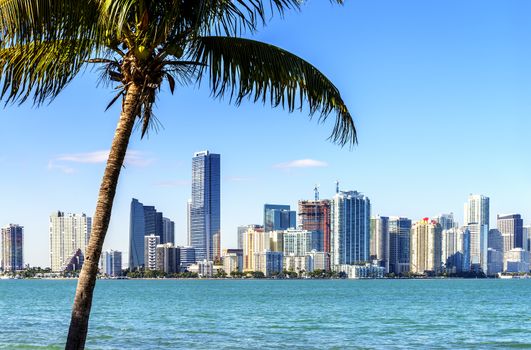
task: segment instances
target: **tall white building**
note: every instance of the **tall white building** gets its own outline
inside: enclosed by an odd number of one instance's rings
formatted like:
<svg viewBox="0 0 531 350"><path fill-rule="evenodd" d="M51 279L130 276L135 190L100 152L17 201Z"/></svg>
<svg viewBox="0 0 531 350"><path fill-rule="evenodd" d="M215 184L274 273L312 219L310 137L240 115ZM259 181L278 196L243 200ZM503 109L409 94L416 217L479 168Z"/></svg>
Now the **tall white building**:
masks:
<svg viewBox="0 0 531 350"><path fill-rule="evenodd" d="M370 256L371 260L377 260L378 266L381 266L385 268L385 273L389 273L389 252L390 254L389 245L389 218L384 216L377 216L371 218L370 237Z"/></svg>
<svg viewBox="0 0 531 350"><path fill-rule="evenodd" d="M472 268L475 270L487 271L488 255L488 243L489 221L490 210L489 207L489 198L482 195L473 195L471 194L464 206L464 225L467 226L470 232L471 262Z"/></svg>
<svg viewBox="0 0 531 350"><path fill-rule="evenodd" d="M283 246L284 256L289 256L290 254L296 256L304 256L312 250L313 235L313 231L302 230L296 229L289 229L284 231L282 235L283 239Z"/></svg>
<svg viewBox="0 0 531 350"><path fill-rule="evenodd" d="M341 192L336 193L331 203L331 264L336 270L339 265L360 263L369 261L370 217L370 200L362 194L356 191Z"/></svg>
<svg viewBox="0 0 531 350"><path fill-rule="evenodd" d="M83 213L77 214L64 213L59 211L51 214L49 224L50 246L50 265L53 272L60 272L64 270L66 266L79 248L84 255L86 250L91 232L92 218Z"/></svg>
<svg viewBox="0 0 531 350"><path fill-rule="evenodd" d="M156 252L157 245L161 244L160 243L160 237L156 235L152 234L144 237L144 252L145 270L157 270Z"/></svg>

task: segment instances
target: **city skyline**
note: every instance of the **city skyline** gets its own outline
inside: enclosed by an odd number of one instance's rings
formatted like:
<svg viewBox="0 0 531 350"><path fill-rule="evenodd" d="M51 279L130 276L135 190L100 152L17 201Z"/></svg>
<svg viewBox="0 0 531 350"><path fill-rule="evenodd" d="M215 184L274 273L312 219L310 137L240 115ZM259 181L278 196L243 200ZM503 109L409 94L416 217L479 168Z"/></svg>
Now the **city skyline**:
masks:
<svg viewBox="0 0 531 350"><path fill-rule="evenodd" d="M301 13L292 13L288 20L275 19L255 37L295 52L322 69L341 91L355 118L360 139L354 150L342 149L326 141L331 125L327 123L321 127L307 120L305 113L289 113L243 102L240 108L209 100L207 89L177 90L174 99L160 99L155 113L164 127L141 142L138 132L133 135L124 173L119 183L111 224L104 248L127 251L127 222L131 197L154 204L175 222L176 243L184 244L186 232L186 201L190 196L189 158L196 150L209 149L224 155L223 169L222 246L236 247L236 226L260 222L263 203L283 203L295 208L299 199L312 199L314 184L321 184L322 198L332 198L335 180L340 180L342 188L356 188L371 197L374 214L402 216L412 218L436 215L440 212L455 212L457 222L463 223L462 204L469 193L481 193L491 198L490 222L495 223L497 213L521 213L527 226L531 217L529 176L531 169L526 152L531 146L527 131L531 127L529 99L531 95L528 40L531 30L525 15L531 8L531 4L520 1L493 2L455 1L429 5L419 1L397 4L390 1L365 3L348 2L342 7L333 7L327 2L308 2ZM96 72L88 71L78 79L51 105L40 108L8 106L1 115L4 135L0 164L11 170L0 174L3 196L17 200L0 203L0 224L15 222L25 227L26 262L35 265L47 265L47 216L56 209L93 214L105 157L114 128L118 109L114 106L106 114L103 109L112 97L112 91L94 88ZM422 165L429 160L438 166L427 174ZM314 24L320 23L338 35L332 37ZM244 142L246 135L260 135L260 141ZM32 143L20 142L21 129ZM198 122L208 125L198 133ZM504 165L500 166L497 157L503 154ZM74 130L74 125L82 125L82 133ZM274 143L261 135L273 135ZM470 167L471 159L482 166ZM241 222L241 216L251 222Z"/></svg>

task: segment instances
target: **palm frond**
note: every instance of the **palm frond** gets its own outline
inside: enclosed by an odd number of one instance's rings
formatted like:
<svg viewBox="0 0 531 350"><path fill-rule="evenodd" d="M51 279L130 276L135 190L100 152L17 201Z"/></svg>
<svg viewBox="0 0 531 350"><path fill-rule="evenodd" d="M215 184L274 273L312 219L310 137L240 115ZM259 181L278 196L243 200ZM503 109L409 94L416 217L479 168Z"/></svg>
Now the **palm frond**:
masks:
<svg viewBox="0 0 531 350"><path fill-rule="evenodd" d="M94 45L90 42L85 40L62 40L60 41L51 41L36 42L10 47L0 48L0 78L1 91L0 98L5 99L6 103L15 102L23 102L32 95L35 104L41 104L56 97L62 90L76 75L86 62L93 49Z"/></svg>
<svg viewBox="0 0 531 350"><path fill-rule="evenodd" d="M95 40L100 33L97 26L99 14L96 4L97 0L74 1L70 0L0 0L0 34L3 45L25 44L34 41L49 41L87 39Z"/></svg>
<svg viewBox="0 0 531 350"><path fill-rule="evenodd" d="M287 108L290 112L307 104L311 115L318 113L320 122L324 122L331 113L335 111L336 117L335 124L330 139L341 145L356 143L356 131L353 120L337 88L319 71L312 65L300 58L280 48L253 40L229 37L214 36L198 38L195 44L195 60L206 65L200 68L199 79L203 78L208 68L208 76L213 94L217 97L229 96L237 105L246 97L256 102L260 100L265 104L268 100L273 107L280 106Z"/></svg>

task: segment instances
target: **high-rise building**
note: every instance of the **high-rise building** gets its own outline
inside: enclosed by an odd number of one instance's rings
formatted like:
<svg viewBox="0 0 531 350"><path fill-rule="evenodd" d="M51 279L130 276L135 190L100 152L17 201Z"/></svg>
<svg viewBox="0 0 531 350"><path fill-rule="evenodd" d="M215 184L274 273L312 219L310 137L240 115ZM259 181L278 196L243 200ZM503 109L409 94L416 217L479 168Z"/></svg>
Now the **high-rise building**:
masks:
<svg viewBox="0 0 531 350"><path fill-rule="evenodd" d="M330 267L330 253L326 252L318 252L314 250L313 250L307 254L308 262L308 272L311 272L317 270L329 271Z"/></svg>
<svg viewBox="0 0 531 350"><path fill-rule="evenodd" d="M488 250L488 263L487 274L490 275L495 275L498 273L503 272L504 258L504 256L503 251L499 251L489 247Z"/></svg>
<svg viewBox="0 0 531 350"><path fill-rule="evenodd" d="M464 225L467 226L470 232L471 250L471 266L476 271L482 270L483 272L487 271L487 262L489 222L490 209L489 198L482 195L473 195L471 194L464 206Z"/></svg>
<svg viewBox="0 0 531 350"><path fill-rule="evenodd" d="M103 251L102 260L102 273L108 276L115 277L122 275L122 251L109 250L104 252Z"/></svg>
<svg viewBox="0 0 531 350"><path fill-rule="evenodd" d="M264 228L265 232L274 231L285 230L289 228L296 228L296 212L290 210L290 205L286 205L264 204Z"/></svg>
<svg viewBox="0 0 531 350"><path fill-rule="evenodd" d="M171 243L167 243L163 244L156 245L156 270L161 271L165 273L170 274L179 272L180 258L180 248L176 247Z"/></svg>
<svg viewBox="0 0 531 350"><path fill-rule="evenodd" d="M237 229L237 245L238 249L243 249L244 239L244 233L247 231L248 225L244 225L246 226L238 226Z"/></svg>
<svg viewBox="0 0 531 350"><path fill-rule="evenodd" d="M466 227L460 228L453 228L442 230L442 254L441 258L443 267L444 267L445 271L452 273L458 273L470 270L470 233Z"/></svg>
<svg viewBox="0 0 531 350"><path fill-rule="evenodd" d="M23 269L24 265L23 264L23 227L16 224L10 224L0 229L0 246L1 250L0 268L4 271L14 271Z"/></svg>
<svg viewBox="0 0 531 350"><path fill-rule="evenodd" d="M187 242L187 246L191 246L192 243L190 242L192 241L191 234L191 213L192 201L190 198L187 202Z"/></svg>
<svg viewBox="0 0 531 350"><path fill-rule="evenodd" d="M282 234L283 240L283 248L284 256L288 256L291 254L295 256L304 256L312 250L312 242L321 238L317 235L314 234L318 232L296 229L288 229Z"/></svg>
<svg viewBox="0 0 531 350"><path fill-rule="evenodd" d="M321 245L315 248L318 251L330 252L330 200L302 200L298 202L298 214L299 224L303 230L314 231L320 232L322 239Z"/></svg>
<svg viewBox="0 0 531 350"><path fill-rule="evenodd" d="M457 226L457 224L454 219L454 214L452 213L448 213L450 214L441 214L433 218L433 219L441 225L441 229L444 230L449 230Z"/></svg>
<svg viewBox="0 0 531 350"><path fill-rule="evenodd" d="M70 262L74 256L78 253L78 248L84 256L91 232L92 219L84 214L66 214L59 211L51 214L49 223L50 243L50 265L53 272L62 272Z"/></svg>
<svg viewBox="0 0 531 350"><path fill-rule="evenodd" d="M503 263L504 271L514 273L529 273L530 269L530 264L529 252L521 248L514 248L504 253L504 258Z"/></svg>
<svg viewBox="0 0 531 350"><path fill-rule="evenodd" d="M263 272L266 277L268 277L283 271L283 252L276 252L267 250L260 253L255 253L254 264L253 271L259 271Z"/></svg>
<svg viewBox="0 0 531 350"><path fill-rule="evenodd" d="M441 226L434 220L430 221L429 218L425 218L415 223L411 229L410 254L410 271L414 273L418 273L422 274L427 273L433 273L438 274L441 270Z"/></svg>
<svg viewBox="0 0 531 350"><path fill-rule="evenodd" d="M400 217L390 217L389 220L389 271L397 275L403 273L409 272L410 264L410 236L412 224L411 219Z"/></svg>
<svg viewBox="0 0 531 350"><path fill-rule="evenodd" d="M225 272L229 273L235 271L243 272L243 249L223 249L223 263Z"/></svg>
<svg viewBox="0 0 531 350"><path fill-rule="evenodd" d="M488 235L488 248L491 248L497 251L502 252L504 251L504 242L502 234L498 229L490 229Z"/></svg>
<svg viewBox="0 0 531 350"><path fill-rule="evenodd" d="M161 242L175 244L175 225L173 221L168 218L163 217L162 219L163 225L163 232Z"/></svg>
<svg viewBox="0 0 531 350"><path fill-rule="evenodd" d="M144 254L145 270L157 270L156 257L156 249L160 242L160 236L153 234L144 236Z"/></svg>
<svg viewBox="0 0 531 350"><path fill-rule="evenodd" d="M244 234L244 245L243 249L244 263L244 271L254 271L256 254L259 254L267 250L270 250L270 244L269 233L264 232L263 226L254 225L250 225L247 230Z"/></svg>
<svg viewBox="0 0 531 350"><path fill-rule="evenodd" d="M503 251L506 252L511 250L515 248L521 248L527 250L527 240L524 245L523 225L523 221L520 214L510 214L506 215L497 215L497 227L502 236L503 242Z"/></svg>
<svg viewBox="0 0 531 350"><path fill-rule="evenodd" d="M181 271L186 270L189 266L193 264L197 261L196 259L195 250L193 247L187 246L180 246L182 247L178 247L180 251L180 267Z"/></svg>
<svg viewBox="0 0 531 350"><path fill-rule="evenodd" d="M217 239L220 241L220 155L211 153L209 151L195 152L192 162L192 200L190 210L190 227L191 245L195 248L197 261L201 261L205 259L211 261L220 257L219 244L216 252L214 249L214 236L218 234Z"/></svg>
<svg viewBox="0 0 531 350"><path fill-rule="evenodd" d="M389 218L384 216L377 216L371 218L370 236L370 260L377 260L377 265L385 268L385 273L389 273Z"/></svg>
<svg viewBox="0 0 531 350"><path fill-rule="evenodd" d="M154 206L146 206L141 203L137 199L133 198L131 202L130 213L129 253L129 268L134 269L145 265L144 254L144 236L155 235L159 237L159 241L166 244L164 230L163 213L157 211ZM171 240L172 231L167 231L168 237Z"/></svg>
<svg viewBox="0 0 531 350"><path fill-rule="evenodd" d="M527 241L527 251L530 251L531 253L531 226L524 226L523 229L524 242Z"/></svg>
<svg viewBox="0 0 531 350"><path fill-rule="evenodd" d="M334 269L340 265L361 263L369 261L370 215L370 199L356 191L341 192L336 193L331 203L331 264Z"/></svg>

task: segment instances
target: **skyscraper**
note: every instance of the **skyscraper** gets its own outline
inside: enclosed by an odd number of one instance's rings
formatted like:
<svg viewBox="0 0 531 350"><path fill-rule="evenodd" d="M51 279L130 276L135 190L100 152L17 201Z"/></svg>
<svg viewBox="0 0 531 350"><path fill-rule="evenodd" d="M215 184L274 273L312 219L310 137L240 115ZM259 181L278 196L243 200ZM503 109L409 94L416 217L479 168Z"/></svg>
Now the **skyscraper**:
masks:
<svg viewBox="0 0 531 350"><path fill-rule="evenodd" d="M296 212L290 210L290 205L286 205L264 204L264 230L267 232L272 231L285 230L289 228L296 228Z"/></svg>
<svg viewBox="0 0 531 350"><path fill-rule="evenodd" d="M489 204L489 198L482 195L473 195L471 194L464 206L464 225L467 226L470 232L471 256L471 262L472 268L476 271L481 270L487 272L488 248L489 216L490 215Z"/></svg>
<svg viewBox="0 0 531 350"><path fill-rule="evenodd" d="M531 253L531 226L524 226L523 229L524 242L528 241L527 242L527 251L530 251Z"/></svg>
<svg viewBox="0 0 531 350"><path fill-rule="evenodd" d="M389 218L384 216L371 217L370 238L370 260L378 260L378 265L385 268L385 273L389 273Z"/></svg>
<svg viewBox="0 0 531 350"><path fill-rule="evenodd" d="M141 203L137 199L133 198L131 202L130 213L129 255L129 268L134 269L145 265L144 256L144 236L155 235L159 237L160 242L166 243L166 239L171 239L173 243L172 221L168 219L170 223L165 235L165 230L163 217L163 213L157 211L154 206L146 206Z"/></svg>
<svg viewBox="0 0 531 350"><path fill-rule="evenodd" d="M429 218L425 218L414 224L411 230L410 261L410 271L414 273L418 273L422 274L427 273L439 273L441 270L441 241L441 226L434 220L430 221Z"/></svg>
<svg viewBox="0 0 531 350"><path fill-rule="evenodd" d="M370 215L370 199L356 191L341 191L336 194L331 203L331 264L334 269L340 265L361 263L369 261Z"/></svg>
<svg viewBox="0 0 531 350"><path fill-rule="evenodd" d="M191 240L192 242L191 235L191 211L192 201L190 198L187 202L187 242L187 246L191 246Z"/></svg>
<svg viewBox="0 0 531 350"><path fill-rule="evenodd" d="M168 218L163 217L162 219L163 225L163 233L162 237L161 242L175 244L175 225L173 221Z"/></svg>
<svg viewBox="0 0 531 350"><path fill-rule="evenodd" d="M144 236L144 252L145 270L157 270L156 257L156 249L160 242L160 237L156 235L153 234Z"/></svg>
<svg viewBox="0 0 531 350"><path fill-rule="evenodd" d="M247 230L248 226L249 225L244 225L246 226L238 226L237 229L237 248L239 249L243 249L244 235Z"/></svg>
<svg viewBox="0 0 531 350"><path fill-rule="evenodd" d="M497 227L500 232L502 236L503 242L503 251L507 252L515 248L522 248L527 250L527 241L524 245L523 225L523 221L520 214L510 214L506 215L497 215Z"/></svg>
<svg viewBox="0 0 531 350"><path fill-rule="evenodd" d="M320 246L317 250L318 251L330 252L330 200L302 200L298 202L298 213L299 223L303 230L314 231L319 231L322 238L322 242Z"/></svg>
<svg viewBox="0 0 531 350"><path fill-rule="evenodd" d="M452 213L448 213L450 214L441 214L433 218L433 219L441 225L441 229L444 230L448 230L453 228L457 226L456 223L454 219L454 214Z"/></svg>
<svg viewBox="0 0 531 350"><path fill-rule="evenodd" d="M219 244L216 244L213 240L220 241L220 155L211 153L208 150L195 153L192 162L192 200L190 210L190 219L191 223L190 227L191 245L195 248L197 261L201 261L205 259L211 261L220 257ZM217 251L214 250L216 245Z"/></svg>
<svg viewBox="0 0 531 350"><path fill-rule="evenodd" d="M412 224L411 219L400 217L390 217L389 222L389 272L397 274L409 272L410 266L410 235Z"/></svg>
<svg viewBox="0 0 531 350"><path fill-rule="evenodd" d="M442 231L442 254L441 258L442 264L446 271L451 273L456 272L470 271L470 233L466 227L460 228L453 227Z"/></svg>
<svg viewBox="0 0 531 350"><path fill-rule="evenodd" d="M266 234L262 226L254 225L249 225L247 230L244 234L243 254L244 258L244 271L254 271L256 254L260 254L266 250L270 250L270 244L269 233Z"/></svg>
<svg viewBox="0 0 531 350"><path fill-rule="evenodd" d="M122 272L122 252L120 251L109 250L104 252L103 251L102 262L102 273L112 277L121 276Z"/></svg>
<svg viewBox="0 0 531 350"><path fill-rule="evenodd" d="M1 253L0 268L4 271L14 271L23 269L23 227L16 224L10 224L0 229L0 243Z"/></svg>
<svg viewBox="0 0 531 350"><path fill-rule="evenodd" d="M160 244L156 246L156 270L164 272L170 274L179 272L180 258L180 248L176 247L171 243L166 243L164 244Z"/></svg>
<svg viewBox="0 0 531 350"><path fill-rule="evenodd" d="M91 231L92 219L84 214L68 214L58 211L50 215L49 229L50 237L50 263L52 271L57 272L63 271L72 259L79 249L84 256Z"/></svg>

